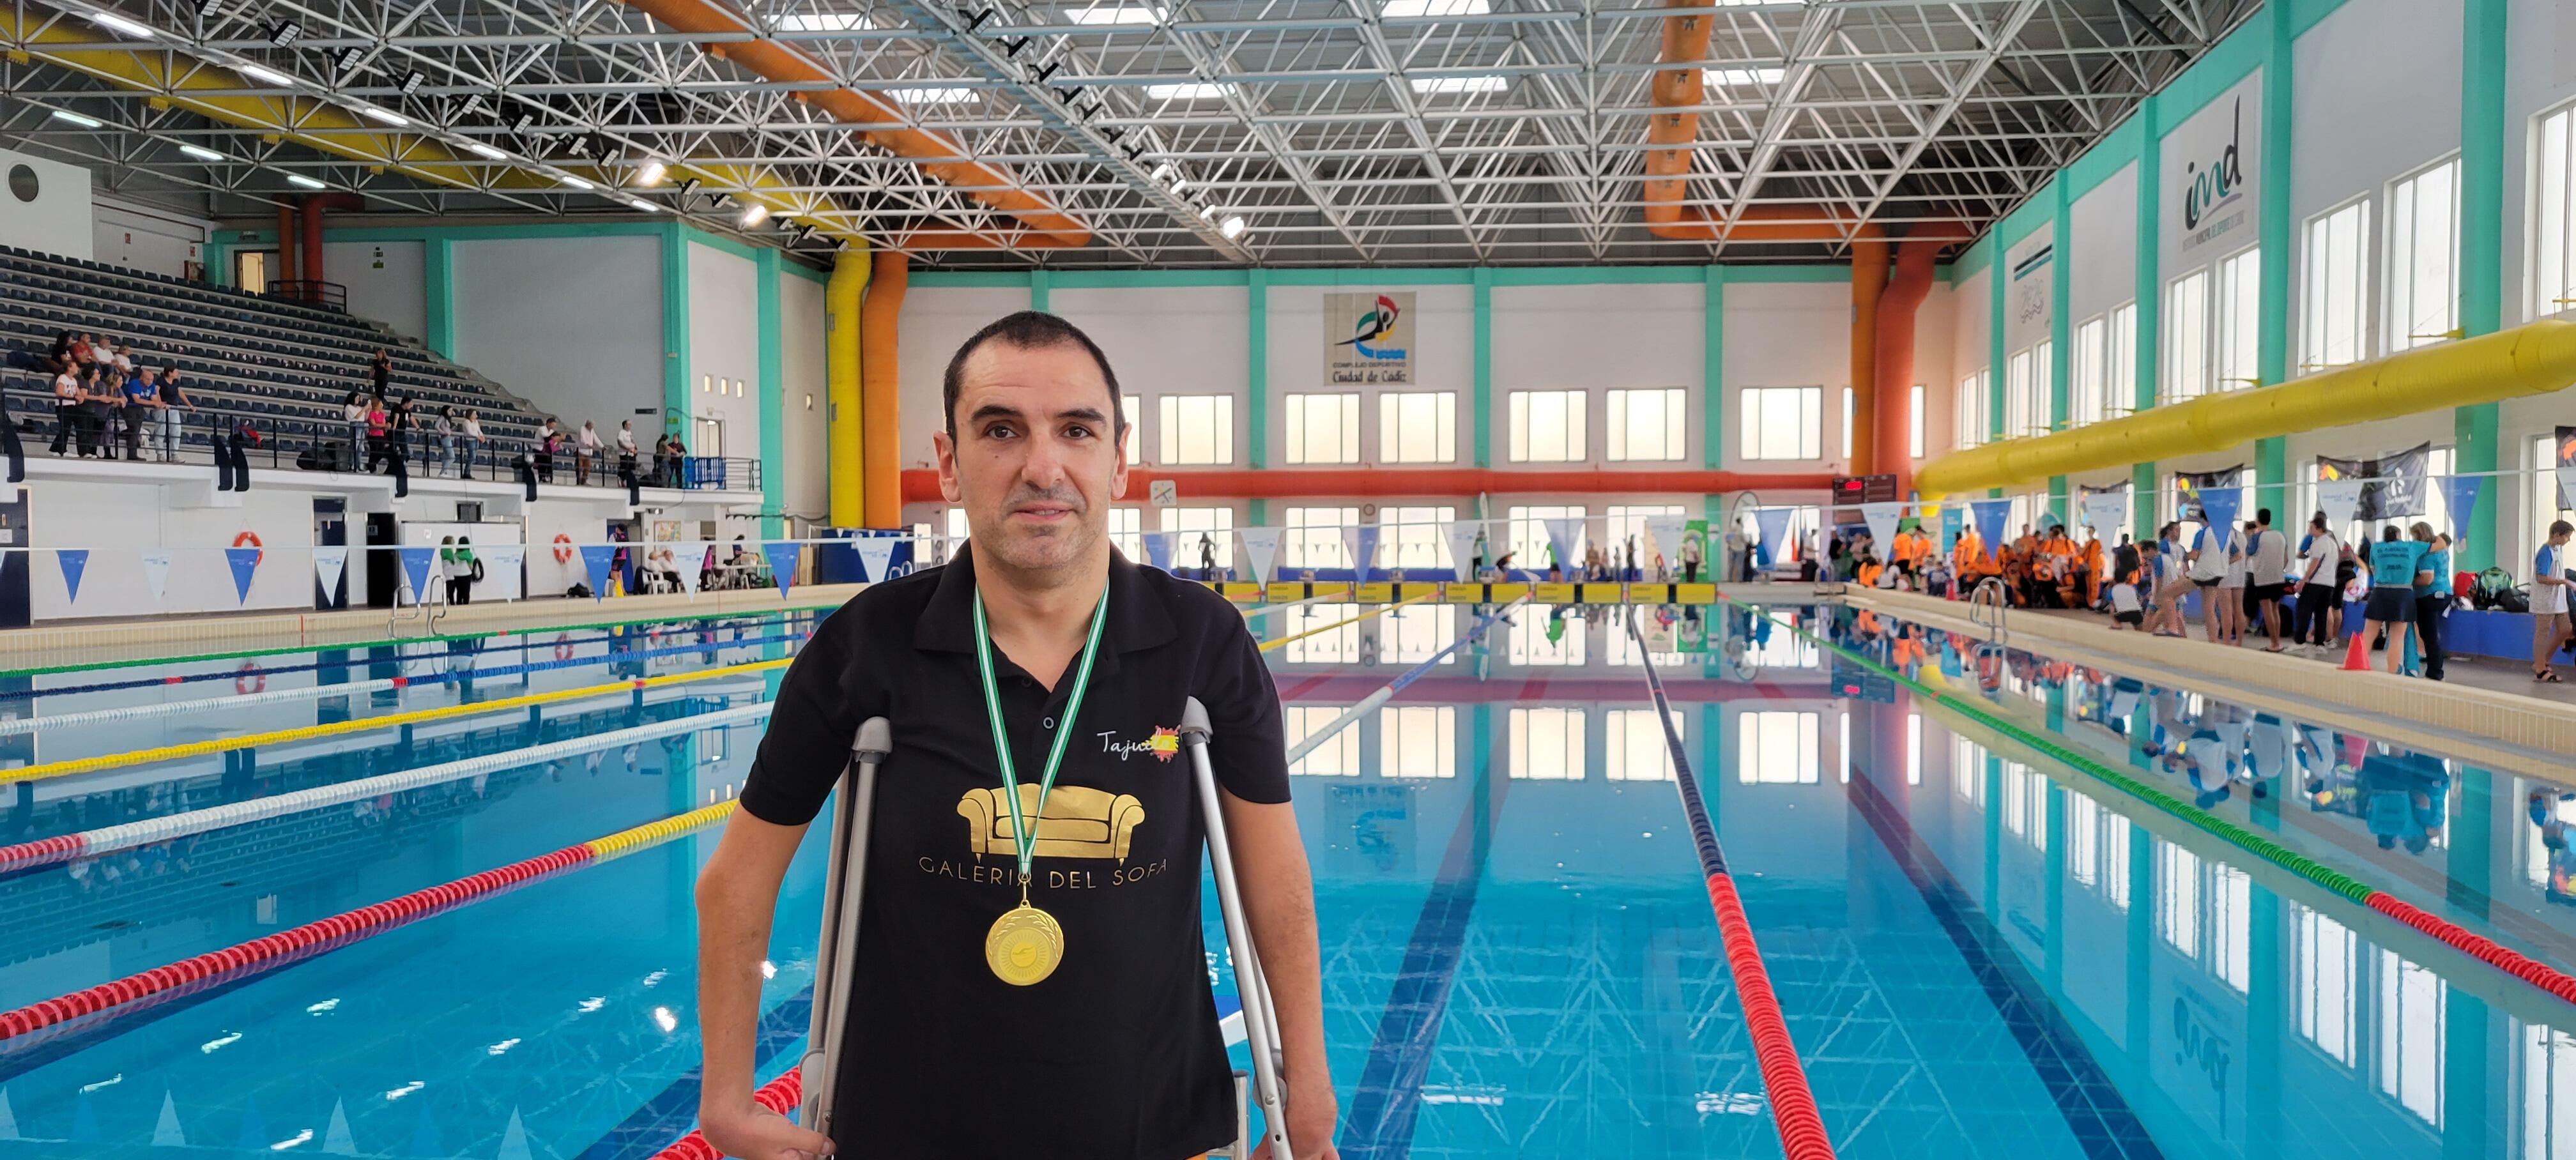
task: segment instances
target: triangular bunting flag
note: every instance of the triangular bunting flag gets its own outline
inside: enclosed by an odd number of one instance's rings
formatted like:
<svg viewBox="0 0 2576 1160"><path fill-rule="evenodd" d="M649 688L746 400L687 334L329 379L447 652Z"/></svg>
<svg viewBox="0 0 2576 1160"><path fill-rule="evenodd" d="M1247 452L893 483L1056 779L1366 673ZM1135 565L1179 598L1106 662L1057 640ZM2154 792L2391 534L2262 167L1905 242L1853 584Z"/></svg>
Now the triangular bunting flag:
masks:
<svg viewBox="0 0 2576 1160"><path fill-rule="evenodd" d="M1754 511L1763 563L1767 566L1776 564L1780 558L1780 552L1793 512L1785 508L1759 508Z"/></svg>
<svg viewBox="0 0 2576 1160"><path fill-rule="evenodd" d="M792 541L772 541L762 544L763 554L772 573L774 582L783 598L789 591L798 565L801 545Z"/></svg>
<svg viewBox="0 0 2576 1160"><path fill-rule="evenodd" d="M2455 534L2455 539L2465 540L2486 477L2470 475L2445 476L2441 479L2449 523Z"/></svg>
<svg viewBox="0 0 2576 1160"><path fill-rule="evenodd" d="M1475 580L1474 569L1478 566L1476 544L1482 525L1474 520L1452 520L1447 525L1445 533L1457 575L1462 580Z"/></svg>
<svg viewBox="0 0 2576 1160"><path fill-rule="evenodd" d="M153 1147L185 1147L187 1142L176 1112L172 1094L165 1090L165 1097L151 1141Z"/></svg>
<svg viewBox="0 0 2576 1160"><path fill-rule="evenodd" d="M322 1152L326 1154L343 1155L357 1155L342 1101L336 1100L325 1132Z"/></svg>
<svg viewBox="0 0 2576 1160"><path fill-rule="evenodd" d="M593 593L595 602L604 597L616 556L616 546L608 544L585 544L578 547L585 569L588 583Z"/></svg>
<svg viewBox="0 0 2576 1160"><path fill-rule="evenodd" d="M1897 529L1905 505L1897 502L1873 502L1861 505L1864 518L1874 542L1874 551L1881 560L1891 559Z"/></svg>
<svg viewBox="0 0 2576 1160"><path fill-rule="evenodd" d="M510 543L478 548L486 567L486 580L495 580L503 576L511 577L511 583L500 591L510 594L518 594L522 585L526 548L524 544Z"/></svg>
<svg viewBox="0 0 2576 1160"><path fill-rule="evenodd" d="M20 1137L6 1088L0 1088L0 1140L14 1140Z"/></svg>
<svg viewBox="0 0 2576 1160"><path fill-rule="evenodd" d="M680 568L681 581L688 597L693 600L702 580L710 544L705 541L684 541L674 546L674 557Z"/></svg>
<svg viewBox="0 0 2576 1160"><path fill-rule="evenodd" d="M1355 579L1365 581L1371 569L1381 530L1374 524L1356 524L1347 526L1343 529L1344 539L1352 559Z"/></svg>
<svg viewBox="0 0 2576 1160"><path fill-rule="evenodd" d="M2356 517L2365 483L2359 480L2341 479L2320 481L2317 486L2319 509L2327 516L2329 527L2340 536Z"/></svg>
<svg viewBox="0 0 2576 1160"><path fill-rule="evenodd" d="M158 601L166 601L167 578L171 567L171 558L168 550L151 550L140 553L141 563L150 587Z"/></svg>
<svg viewBox="0 0 2576 1160"><path fill-rule="evenodd" d="M889 578L895 543L892 537L870 535L857 538L854 543L863 565L863 581L869 583L883 583Z"/></svg>
<svg viewBox="0 0 2576 1160"><path fill-rule="evenodd" d="M90 552L85 549L57 549L56 554L68 595L68 602L76 604L81 582Z"/></svg>
<svg viewBox="0 0 2576 1160"><path fill-rule="evenodd" d="M1940 524L1940 538L1935 547L1939 553L1948 554L1965 527L1966 512L1960 503L1946 503L1939 508Z"/></svg>
<svg viewBox="0 0 2576 1160"><path fill-rule="evenodd" d="M399 558L413 603L417 605L428 603L430 599L429 579L432 566L438 562L438 549L426 546L403 546L398 549Z"/></svg>
<svg viewBox="0 0 2576 1160"><path fill-rule="evenodd" d="M2123 518L2128 498L2125 491L2116 491L2087 494L2083 497L2081 518L2087 526L2091 527L2095 536L2109 542L2116 543L2118 535L2124 531Z"/></svg>
<svg viewBox="0 0 2576 1160"><path fill-rule="evenodd" d="M2207 526L2217 532L2216 549L2224 553L2229 533L2233 529L2244 498L2244 489L2240 487L2203 489L2200 496L2203 510L2207 517Z"/></svg>
<svg viewBox="0 0 2576 1160"><path fill-rule="evenodd" d="M246 603L247 593L263 552L259 547L226 547L224 551L237 594L237 603Z"/></svg>
<svg viewBox="0 0 2576 1160"><path fill-rule="evenodd" d="M1149 565L1167 572L1171 571L1175 531L1163 530L1142 533Z"/></svg>
<svg viewBox="0 0 2576 1160"><path fill-rule="evenodd" d="M1279 547L1281 531L1274 527L1254 527L1237 530L1245 551L1251 579L1255 582L1268 582L1274 580L1273 567Z"/></svg>
<svg viewBox="0 0 2576 1160"><path fill-rule="evenodd" d="M2010 501L2002 499L1974 501L1969 505L1976 529L1989 559L1998 559L2010 510Z"/></svg>
<svg viewBox="0 0 2576 1160"><path fill-rule="evenodd" d="M1669 564L1677 560L1685 520L1681 514L1659 514L1646 517L1644 522L1648 537L1648 544L1641 546L1639 554L1642 567L1651 562L1655 555L1660 554Z"/></svg>
<svg viewBox="0 0 2576 1160"><path fill-rule="evenodd" d="M344 571L349 549L345 546L319 546L314 549L315 575L320 586L324 592L337 592Z"/></svg>
<svg viewBox="0 0 2576 1160"><path fill-rule="evenodd" d="M1571 577L1576 573L1580 562L1576 555L1582 532L1582 520L1578 517L1544 519L1545 529L1553 555L1553 562L1564 570L1566 576Z"/></svg>
<svg viewBox="0 0 2576 1160"><path fill-rule="evenodd" d="M518 1110L514 1108L505 1129L497 1155L496 1160L533 1160Z"/></svg>

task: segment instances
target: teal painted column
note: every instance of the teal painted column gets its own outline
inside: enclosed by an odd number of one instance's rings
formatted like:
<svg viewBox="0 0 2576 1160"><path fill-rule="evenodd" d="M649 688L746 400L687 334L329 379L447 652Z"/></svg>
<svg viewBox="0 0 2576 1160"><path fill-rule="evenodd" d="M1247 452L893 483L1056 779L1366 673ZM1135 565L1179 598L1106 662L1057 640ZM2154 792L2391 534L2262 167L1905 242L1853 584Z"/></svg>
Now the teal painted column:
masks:
<svg viewBox="0 0 2576 1160"><path fill-rule="evenodd" d="M1030 309L1043 312L1050 310L1051 279L1051 271L1044 268L1037 268L1030 273Z"/></svg>
<svg viewBox="0 0 2576 1160"><path fill-rule="evenodd" d="M225 241L226 230L211 230L203 250L204 280L206 284L218 287L226 287L230 285L232 277L229 258L229 244Z"/></svg>
<svg viewBox="0 0 2576 1160"><path fill-rule="evenodd" d="M1989 273L1989 310L1988 441L2006 438L2006 399L2008 391L2009 365L2005 322L2008 310L2008 288L2012 276L2008 245L2003 232L2003 222L1999 220L1991 230L1994 246ZM1991 489L1989 494L2000 494L2000 489Z"/></svg>
<svg viewBox="0 0 2576 1160"><path fill-rule="evenodd" d="M2459 315L2463 337L2486 335L2501 327L2503 225L2505 190L2503 173L2507 143L2505 92L2509 0L2465 0L2460 201L2459 205L2460 289ZM2454 470L2464 472L2495 471L2503 465L2499 429L2500 403L2485 403L2454 410ZM2474 571L2494 566L2502 556L2496 516L2502 501L2503 480L2490 479L2472 517L2462 526L2461 567Z"/></svg>
<svg viewBox="0 0 2576 1160"><path fill-rule="evenodd" d="M452 263L453 255L452 241L442 235L424 239L424 287L425 307L423 340L430 350L453 362L456 358L454 325L455 299Z"/></svg>
<svg viewBox="0 0 2576 1160"><path fill-rule="evenodd" d="M2163 212L2160 105L2157 95L2146 96L2138 108L2142 143L2137 164L2137 221L2136 248L2133 410L2142 412L2155 406L2160 370L2161 318L2160 230ZM2141 542L2152 539L2158 527L2157 470L2153 460L2133 464L2131 478L2134 539Z"/></svg>
<svg viewBox="0 0 2576 1160"><path fill-rule="evenodd" d="M760 469L763 495L762 533L764 537L782 536L785 510L783 372L780 344L780 250L763 246L755 252L757 320L755 334L758 345L757 382Z"/></svg>
<svg viewBox="0 0 2576 1160"><path fill-rule="evenodd" d="M2263 14L2269 37L2263 73L2262 182L2258 215L2260 242L2256 386L2285 383L2290 376L2288 349L2290 282L2294 239L2291 212L2294 4L2270 3ZM2255 453L2256 505L2273 509L2277 523L2287 507L2286 436L2258 440Z"/></svg>
<svg viewBox="0 0 2576 1160"><path fill-rule="evenodd" d="M664 431L678 431L685 438L690 435L689 424L691 415L688 379L690 364L687 238L682 224L668 221L661 231L663 334L665 354Z"/></svg>
<svg viewBox="0 0 2576 1160"><path fill-rule="evenodd" d="M1492 280L1490 267L1478 266L1472 271L1473 317L1472 393L1474 466L1485 469L1492 466L1491 298Z"/></svg>
<svg viewBox="0 0 2576 1160"><path fill-rule="evenodd" d="M2051 431L2067 429L2071 418L2071 260L2074 250L2071 223L2071 183L2062 172L2052 183L2055 192L2052 228L2051 335L2051 358L2046 372L2049 376L2047 425ZM2065 475L2050 479L2050 511L2062 526L2072 527L2070 487Z"/></svg>
<svg viewBox="0 0 2576 1160"><path fill-rule="evenodd" d="M1724 308L1726 277L1725 266L1713 263L1703 267L1703 453L1704 467L1709 470L1722 470L1726 463L1725 442L1726 397L1724 391L1723 357L1724 353Z"/></svg>
<svg viewBox="0 0 2576 1160"><path fill-rule="evenodd" d="M1256 470L1266 468L1268 423L1267 354L1268 333L1266 296L1270 274L1267 269L1256 267L1248 272L1247 294L1248 348L1247 363L1249 443L1249 465Z"/></svg>

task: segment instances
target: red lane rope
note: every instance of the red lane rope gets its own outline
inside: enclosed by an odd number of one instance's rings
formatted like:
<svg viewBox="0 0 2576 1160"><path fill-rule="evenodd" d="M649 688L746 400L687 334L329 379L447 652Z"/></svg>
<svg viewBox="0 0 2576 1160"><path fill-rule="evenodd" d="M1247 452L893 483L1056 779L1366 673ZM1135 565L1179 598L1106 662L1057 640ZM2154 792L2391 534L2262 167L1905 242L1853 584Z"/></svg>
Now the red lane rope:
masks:
<svg viewBox="0 0 2576 1160"><path fill-rule="evenodd" d="M801 1101L801 1066L791 1068L785 1073L756 1091L754 1098L759 1105L779 1114L788 1115ZM701 1130L693 1129L685 1136L655 1153L651 1160L722 1160L723 1155L705 1140Z"/></svg>
<svg viewBox="0 0 2576 1160"><path fill-rule="evenodd" d="M2376 889L2365 900L2366 905L2396 919L2466 955L2479 960L2565 1002L2576 1003L2576 978L2419 908Z"/></svg>

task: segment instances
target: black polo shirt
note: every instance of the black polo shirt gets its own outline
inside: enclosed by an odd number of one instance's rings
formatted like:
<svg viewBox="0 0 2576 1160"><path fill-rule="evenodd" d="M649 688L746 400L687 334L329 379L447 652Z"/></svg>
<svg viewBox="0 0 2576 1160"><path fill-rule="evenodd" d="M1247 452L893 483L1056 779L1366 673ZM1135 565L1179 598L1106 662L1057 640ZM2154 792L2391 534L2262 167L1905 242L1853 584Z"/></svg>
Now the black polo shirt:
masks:
<svg viewBox="0 0 2576 1160"><path fill-rule="evenodd" d="M1078 718L1064 719L1071 664L1052 693L998 651L993 662L1016 769L1033 794L1055 729L1075 730L1038 828L1030 900L1063 924L1066 954L1050 978L1028 988L1003 984L986 966L983 942L993 920L1018 902L1015 853L974 655L972 559L963 549L951 564L871 587L826 619L786 674L740 805L769 823L797 826L813 819L844 769L856 727L871 715L889 718L894 746L876 785L847 1048L833 1105L843 1155L1176 1160L1230 1144L1235 1135L1231 1079L1215 1011L1201 923L1202 817L1177 733L1185 697L1198 696L1212 717L1211 761L1224 789L1253 803L1288 801L1282 718L1273 682L1239 613L1213 592L1111 555L1107 624Z"/></svg>

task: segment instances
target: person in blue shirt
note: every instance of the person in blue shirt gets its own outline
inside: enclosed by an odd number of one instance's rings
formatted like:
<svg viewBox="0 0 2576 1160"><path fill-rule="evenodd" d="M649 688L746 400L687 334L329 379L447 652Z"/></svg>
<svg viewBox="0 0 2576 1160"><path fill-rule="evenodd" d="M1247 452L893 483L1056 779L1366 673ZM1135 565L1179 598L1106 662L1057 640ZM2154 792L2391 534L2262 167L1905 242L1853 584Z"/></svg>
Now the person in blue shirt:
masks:
<svg viewBox="0 0 2576 1160"><path fill-rule="evenodd" d="M122 437L128 462L142 459L140 447L144 427L158 406L158 388L152 371L147 369L127 378L122 387Z"/></svg>
<svg viewBox="0 0 2576 1160"><path fill-rule="evenodd" d="M2561 683L2550 662L2567 639L2569 634L2568 599L2571 588L2566 576L2566 547L2576 530L2563 518L2550 524L2548 540L2537 553L2531 579L2530 606L2534 626L2532 659L2535 681Z"/></svg>
<svg viewBox="0 0 2576 1160"><path fill-rule="evenodd" d="M2382 541L2369 546L2369 559L2372 587L2365 609L2364 635L2386 633L2387 671L2393 675L2402 671L2406 643L2415 621L2415 587L2427 545L2403 538L2396 524L2385 526Z"/></svg>
<svg viewBox="0 0 2576 1160"><path fill-rule="evenodd" d="M2447 614L2454 602L2450 580L2452 539L2436 532L2428 523L2418 521L2410 528L2414 539L2425 546L2414 585L2416 627L2425 678L2438 681L2444 679L2445 652L2443 642Z"/></svg>

